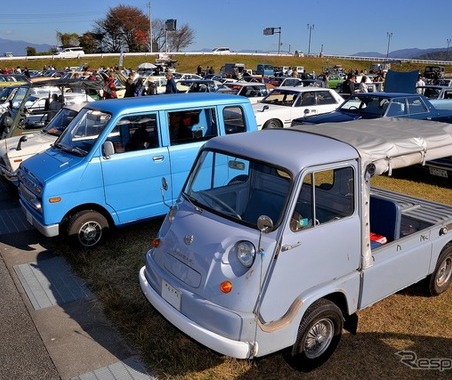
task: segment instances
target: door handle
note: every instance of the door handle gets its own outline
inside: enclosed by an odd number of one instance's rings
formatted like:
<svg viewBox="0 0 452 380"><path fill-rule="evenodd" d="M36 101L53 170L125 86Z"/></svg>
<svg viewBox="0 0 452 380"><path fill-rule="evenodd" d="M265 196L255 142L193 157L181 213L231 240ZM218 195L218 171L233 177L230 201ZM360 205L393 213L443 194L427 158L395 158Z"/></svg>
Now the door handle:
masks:
<svg viewBox="0 0 452 380"><path fill-rule="evenodd" d="M282 251L286 251L297 247L301 245L303 243L300 241L298 242L290 245L288 244L283 245L281 249Z"/></svg>
<svg viewBox="0 0 452 380"><path fill-rule="evenodd" d="M165 160L164 159L164 156L162 155L158 156L154 156L153 159L154 162L161 161Z"/></svg>

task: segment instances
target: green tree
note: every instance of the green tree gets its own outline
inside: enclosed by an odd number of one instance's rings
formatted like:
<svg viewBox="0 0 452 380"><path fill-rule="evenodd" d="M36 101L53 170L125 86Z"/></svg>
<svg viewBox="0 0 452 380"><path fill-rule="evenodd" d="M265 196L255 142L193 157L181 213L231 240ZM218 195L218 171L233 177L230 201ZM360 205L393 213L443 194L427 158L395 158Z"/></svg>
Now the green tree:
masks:
<svg viewBox="0 0 452 380"><path fill-rule="evenodd" d="M36 53L36 49L34 47L28 46L26 48L26 56L34 56L38 55Z"/></svg>
<svg viewBox="0 0 452 380"><path fill-rule="evenodd" d="M57 32L57 37L60 42L61 46L65 47L69 47L80 46L80 36L76 33L65 33Z"/></svg>
<svg viewBox="0 0 452 380"><path fill-rule="evenodd" d="M85 32L80 38L80 45L87 54L91 54L96 53L102 50L101 47L101 43L103 36L102 34L98 35L95 34L90 32Z"/></svg>

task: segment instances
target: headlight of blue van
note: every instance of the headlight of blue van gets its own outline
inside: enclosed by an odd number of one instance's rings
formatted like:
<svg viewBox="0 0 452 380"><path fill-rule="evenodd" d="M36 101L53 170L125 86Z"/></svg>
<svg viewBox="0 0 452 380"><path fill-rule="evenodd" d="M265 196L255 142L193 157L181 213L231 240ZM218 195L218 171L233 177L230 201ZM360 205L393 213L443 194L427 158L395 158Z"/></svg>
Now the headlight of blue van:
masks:
<svg viewBox="0 0 452 380"><path fill-rule="evenodd" d="M233 250L237 256L237 257L241 264L245 266L246 268L250 268L252 265L254 261L256 255L256 251L255 247L251 242L247 241L239 241L234 245Z"/></svg>

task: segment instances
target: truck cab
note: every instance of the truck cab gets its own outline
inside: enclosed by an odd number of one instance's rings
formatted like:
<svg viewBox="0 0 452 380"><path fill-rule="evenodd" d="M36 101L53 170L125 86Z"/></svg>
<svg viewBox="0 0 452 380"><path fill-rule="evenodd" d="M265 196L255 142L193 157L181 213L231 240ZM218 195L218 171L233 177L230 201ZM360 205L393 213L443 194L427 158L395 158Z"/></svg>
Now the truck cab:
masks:
<svg viewBox="0 0 452 380"><path fill-rule="evenodd" d="M266 130L253 133L212 139L202 148L177 201L167 215L139 274L141 289L151 304L175 326L202 344L222 354L242 359L258 357L287 348L300 369L310 370L324 363L337 347L343 328L356 333L358 311L426 277L430 293L436 295L446 291L452 280L452 207L438 204L371 187L371 178L401 166L422 161L422 154L440 156L452 142L449 124L415 121L378 120Z"/></svg>
<svg viewBox="0 0 452 380"><path fill-rule="evenodd" d="M199 149L209 139L216 136L252 131L257 129L253 112L248 98L220 94L176 94L94 102L86 105L49 149L24 161L19 168L18 173L20 202L29 222L46 236L68 235L73 241L85 248L94 247L102 241L109 229L164 215L167 210L161 195L161 178L166 177L168 188L167 194L169 203L177 197Z"/></svg>

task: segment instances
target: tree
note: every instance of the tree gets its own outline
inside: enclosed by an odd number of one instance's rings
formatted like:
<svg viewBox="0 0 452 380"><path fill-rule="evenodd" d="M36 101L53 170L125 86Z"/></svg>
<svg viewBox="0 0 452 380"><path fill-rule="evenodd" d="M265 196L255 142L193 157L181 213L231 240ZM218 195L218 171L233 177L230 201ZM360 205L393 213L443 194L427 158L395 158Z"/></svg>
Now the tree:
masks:
<svg viewBox="0 0 452 380"><path fill-rule="evenodd" d="M36 49L34 47L28 46L26 48L26 55L29 56L36 56Z"/></svg>
<svg viewBox="0 0 452 380"><path fill-rule="evenodd" d="M101 42L103 37L102 33L101 35L97 35L93 33L89 32L85 32L80 38L80 45L87 54L92 54L101 51Z"/></svg>
<svg viewBox="0 0 452 380"><path fill-rule="evenodd" d="M121 50L133 52L148 51L149 37L149 22L147 16L137 8L130 6L120 5L114 8L110 8L105 18L95 22L96 26L94 33L97 35L102 34L102 46L104 51L115 52L120 52Z"/></svg>
<svg viewBox="0 0 452 380"><path fill-rule="evenodd" d="M188 46L194 42L194 33L192 29L185 23L179 30L172 32L168 32L168 48L172 51L178 52L182 49Z"/></svg>
<svg viewBox="0 0 452 380"><path fill-rule="evenodd" d="M65 33L57 32L57 37L63 47L72 47L79 46L80 44L80 38L78 34L76 33Z"/></svg>

